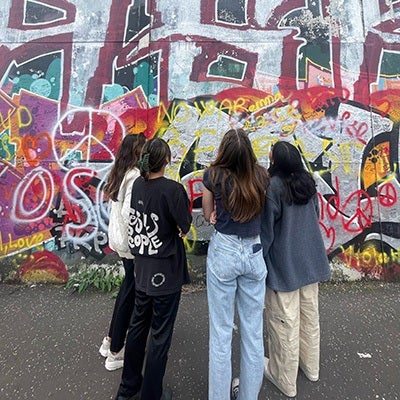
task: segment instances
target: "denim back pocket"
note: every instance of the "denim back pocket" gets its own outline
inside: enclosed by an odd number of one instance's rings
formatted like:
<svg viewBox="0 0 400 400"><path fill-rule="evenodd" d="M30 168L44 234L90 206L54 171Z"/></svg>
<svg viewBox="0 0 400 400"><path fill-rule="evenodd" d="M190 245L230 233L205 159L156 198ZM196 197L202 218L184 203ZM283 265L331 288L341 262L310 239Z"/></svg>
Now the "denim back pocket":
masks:
<svg viewBox="0 0 400 400"><path fill-rule="evenodd" d="M263 252L261 244L254 244L252 248L253 252L249 254L248 258L249 262L249 266L251 273L249 274L252 279L258 280L265 279L267 275L267 269L265 261L263 257Z"/></svg>
<svg viewBox="0 0 400 400"><path fill-rule="evenodd" d="M240 249L234 238L216 232L211 239L208 251L207 260L207 266L211 271L219 280L224 281L235 279L238 276L241 259Z"/></svg>

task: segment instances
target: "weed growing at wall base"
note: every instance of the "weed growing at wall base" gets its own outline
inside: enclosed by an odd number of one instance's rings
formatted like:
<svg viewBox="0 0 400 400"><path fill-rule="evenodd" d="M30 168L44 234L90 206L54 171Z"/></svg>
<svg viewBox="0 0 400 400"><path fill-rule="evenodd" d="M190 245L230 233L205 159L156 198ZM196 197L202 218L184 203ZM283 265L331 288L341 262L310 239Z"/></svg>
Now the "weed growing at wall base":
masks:
<svg viewBox="0 0 400 400"><path fill-rule="evenodd" d="M70 275L70 279L66 284L65 288L72 288L80 293L81 293L90 287L103 291L111 292L113 290L119 288L124 278L123 268L118 264L116 265L96 265L84 266L78 271Z"/></svg>

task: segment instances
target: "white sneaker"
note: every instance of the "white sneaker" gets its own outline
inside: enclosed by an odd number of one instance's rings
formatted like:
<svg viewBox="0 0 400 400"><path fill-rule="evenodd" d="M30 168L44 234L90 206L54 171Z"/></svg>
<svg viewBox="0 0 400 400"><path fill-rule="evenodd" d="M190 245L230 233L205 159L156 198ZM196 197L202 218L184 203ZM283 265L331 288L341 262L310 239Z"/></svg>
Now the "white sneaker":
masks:
<svg viewBox="0 0 400 400"><path fill-rule="evenodd" d="M110 341L107 340L107 337L104 337L104 338L101 345L99 349L99 353L104 357L107 357L110 349Z"/></svg>
<svg viewBox="0 0 400 400"><path fill-rule="evenodd" d="M313 382L317 382L319 379L319 375L317 374L310 374L306 371L302 369L302 371L307 378L309 380Z"/></svg>
<svg viewBox="0 0 400 400"><path fill-rule="evenodd" d="M307 378L308 379L313 382L317 382L319 379L319 374L318 372L314 374L310 373L305 367L301 361L299 364L299 367L304 374Z"/></svg>
<svg viewBox="0 0 400 400"><path fill-rule="evenodd" d="M235 378L232 380L231 391L231 398L232 400L236 400L238 399L239 389L239 378Z"/></svg>
<svg viewBox="0 0 400 400"><path fill-rule="evenodd" d="M296 390L290 391L285 390L281 384L277 381L274 378L271 374L269 368L268 363L269 365L269 359L266 357L264 357L264 376L273 384L284 394L288 397L295 397L297 393Z"/></svg>
<svg viewBox="0 0 400 400"><path fill-rule="evenodd" d="M123 367L124 361L124 346L118 353L114 354L112 354L110 350L107 357L105 361L105 368L109 371L113 371Z"/></svg>

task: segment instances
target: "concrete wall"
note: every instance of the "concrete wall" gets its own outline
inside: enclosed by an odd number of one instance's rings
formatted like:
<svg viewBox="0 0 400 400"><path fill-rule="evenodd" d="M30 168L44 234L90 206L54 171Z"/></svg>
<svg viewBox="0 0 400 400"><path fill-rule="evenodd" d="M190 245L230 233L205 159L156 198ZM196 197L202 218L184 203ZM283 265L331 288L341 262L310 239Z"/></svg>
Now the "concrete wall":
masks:
<svg viewBox="0 0 400 400"><path fill-rule="evenodd" d="M267 165L270 146L278 139L288 140L298 146L309 169L317 178L321 208L320 222L329 258L346 274L366 275L384 280L398 279L400 275L399 138L400 104L400 1L356 0L189 0L177 2L166 0L2 0L0 4L0 184L0 275L65 281L71 269L80 262L99 263L108 262L111 252L107 244L108 209L101 188L111 167L118 145L125 134L144 130L148 138L157 135L167 139L173 151L173 160L167 174L185 185L192 203L194 222L186 245L191 256L204 256L211 229L201 214L202 171L213 158L222 135L231 127L246 127L261 162Z"/></svg>

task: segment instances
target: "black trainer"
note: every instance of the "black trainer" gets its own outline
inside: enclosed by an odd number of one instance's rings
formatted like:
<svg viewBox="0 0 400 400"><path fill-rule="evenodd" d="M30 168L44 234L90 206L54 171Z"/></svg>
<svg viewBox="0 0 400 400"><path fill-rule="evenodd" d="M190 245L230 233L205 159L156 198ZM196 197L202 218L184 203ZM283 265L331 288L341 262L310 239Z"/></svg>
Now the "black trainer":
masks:
<svg viewBox="0 0 400 400"><path fill-rule="evenodd" d="M173 398L173 393L171 389L169 388L165 388L163 391L161 398L161 400L172 400Z"/></svg>
<svg viewBox="0 0 400 400"><path fill-rule="evenodd" d="M140 397L140 392L136 394L131 396L126 396L118 394L117 395L115 398L115 400L138 400Z"/></svg>

